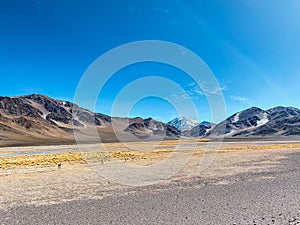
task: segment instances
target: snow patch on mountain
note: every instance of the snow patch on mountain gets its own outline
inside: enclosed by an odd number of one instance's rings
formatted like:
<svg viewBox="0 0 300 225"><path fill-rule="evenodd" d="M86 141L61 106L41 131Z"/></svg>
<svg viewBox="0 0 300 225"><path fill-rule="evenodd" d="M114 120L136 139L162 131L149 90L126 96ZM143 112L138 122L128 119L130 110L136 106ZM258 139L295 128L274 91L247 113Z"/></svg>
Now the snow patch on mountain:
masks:
<svg viewBox="0 0 300 225"><path fill-rule="evenodd" d="M178 117L180 118L176 118L168 122L167 124L172 126L178 129L179 130L183 131L185 130L189 130L198 125L199 125L199 122L197 120L191 119L184 117Z"/></svg>
<svg viewBox="0 0 300 225"><path fill-rule="evenodd" d="M257 121L257 126L262 126L269 122L268 115L267 113L264 113L262 118L260 119L262 120Z"/></svg>
<svg viewBox="0 0 300 225"><path fill-rule="evenodd" d="M240 113L236 113L233 118L232 121L232 123L235 123L239 121L239 119Z"/></svg>

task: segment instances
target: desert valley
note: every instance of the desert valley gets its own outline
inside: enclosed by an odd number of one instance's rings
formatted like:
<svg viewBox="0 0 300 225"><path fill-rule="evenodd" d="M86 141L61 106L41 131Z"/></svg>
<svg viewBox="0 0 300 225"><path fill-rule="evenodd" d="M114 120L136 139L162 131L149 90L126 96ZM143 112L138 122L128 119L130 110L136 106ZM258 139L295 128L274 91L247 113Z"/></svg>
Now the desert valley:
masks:
<svg viewBox="0 0 300 225"><path fill-rule="evenodd" d="M300 225L300 44L300 0L238 0L234 1L208 0L151 0L88 0L0 0L0 225Z"/></svg>
<svg viewBox="0 0 300 225"><path fill-rule="evenodd" d="M73 220L78 223L103 224L141 224L133 219L139 215L143 217L143 224L166 224L176 223L181 224L296 224L300 223L299 188L299 170L300 142L298 138L300 115L299 109L288 107L279 107L265 111L258 108L251 108L233 115L219 124L192 121L193 127L189 126L191 120L184 118L179 118L166 124L152 119L132 118L114 118L98 113L93 113L67 101L55 100L39 94L19 97L0 97L1 148L0 153L0 185L2 192L0 196L0 206L1 224L45 224L68 223ZM186 164L170 177L165 178L151 184L126 185L103 177L102 172L118 170L112 162L117 161L120 166L124 165L124 176L136 167L141 168L134 179L143 180L152 176L147 169L158 163L173 157L173 164L177 165L186 154L190 155ZM88 136L90 127L96 127L102 143L97 143L97 138ZM201 168L201 161L212 156L213 160L207 168ZM80 133L82 138L75 144L73 129ZM151 204L155 205L164 199L168 200L155 208L150 210ZM118 141L119 135L126 140L126 142ZM121 210L125 206L130 214ZM182 211L180 207L193 207ZM179 211L170 205L175 204ZM159 216L159 222L153 219ZM44 213L45 217L37 216ZM272 190L267 189L272 184ZM263 207L263 212L257 209ZM276 206L269 209L269 205Z"/></svg>

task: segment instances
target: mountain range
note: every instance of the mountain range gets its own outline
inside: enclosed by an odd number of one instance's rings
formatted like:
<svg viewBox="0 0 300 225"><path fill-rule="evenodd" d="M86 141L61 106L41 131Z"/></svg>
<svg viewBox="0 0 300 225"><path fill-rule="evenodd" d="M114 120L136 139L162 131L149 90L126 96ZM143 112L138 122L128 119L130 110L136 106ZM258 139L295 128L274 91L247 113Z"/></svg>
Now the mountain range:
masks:
<svg viewBox="0 0 300 225"><path fill-rule="evenodd" d="M81 134L80 135L85 142L96 142L100 136L102 142L114 142L120 139L128 141L132 141L148 139L154 140L163 138L170 139L176 139L180 137L180 131L173 127L164 123L155 120L151 118L145 119L139 118L122 118L112 117L99 113L94 113L77 105L67 101L57 100L42 95L34 94L17 97L0 97L0 146L41 144L74 143L74 131ZM94 128L96 127L97 134L95 136Z"/></svg>
<svg viewBox="0 0 300 225"><path fill-rule="evenodd" d="M288 137L300 135L300 110L293 107L277 107L267 110L263 110L257 107L253 107L240 112L236 113L225 120L217 124L213 124L209 122L200 122L182 117L165 123L150 118L144 119L139 117L135 118L126 118L112 117L99 113L92 112L68 101L56 100L49 97L37 94L17 97L0 97L0 146L13 145L19 145L69 143L74 143L74 131L81 134L82 140L90 143L96 141L100 136L102 142L113 142L121 140L125 141L148 140L177 139L184 135L186 138L199 137L203 137L216 138L220 137L231 138ZM96 126L97 135L93 132Z"/></svg>
<svg viewBox="0 0 300 225"><path fill-rule="evenodd" d="M226 138L232 138L236 137L241 138L254 137L252 138L265 137L281 137L300 136L300 110L296 108L292 107L284 107L280 106L267 110L263 110L259 108L255 107L250 108L240 112L236 113L220 123L216 125L199 125L193 128L189 131L189 135L195 137L218 137L223 136Z"/></svg>

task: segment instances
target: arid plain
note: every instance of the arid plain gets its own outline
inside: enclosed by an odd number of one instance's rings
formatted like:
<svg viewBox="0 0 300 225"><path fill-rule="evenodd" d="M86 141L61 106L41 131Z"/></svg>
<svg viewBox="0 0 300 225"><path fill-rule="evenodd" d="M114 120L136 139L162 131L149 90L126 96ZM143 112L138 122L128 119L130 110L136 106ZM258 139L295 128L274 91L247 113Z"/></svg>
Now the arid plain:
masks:
<svg viewBox="0 0 300 225"><path fill-rule="evenodd" d="M108 143L102 144L103 150L95 150L97 145L83 145L79 150L77 145L47 146L23 147L10 147L2 148L0 152L0 187L1 191L0 200L1 214L6 215L1 217L1 224L14 224L9 213L24 207L50 207L60 204L65 204L80 201L105 201L105 199L151 193L159 193L170 190L187 190L191 188L200 190L206 187L219 187L240 184L246 182L260 182L276 180L278 176L293 171L298 178L293 181L299 184L299 164L295 159L295 165L289 165L289 161L298 156L299 160L300 148L300 141L259 141L237 142L211 142L202 138L194 149L195 140L171 140L159 142L146 142ZM187 153L191 156L186 164L176 173L172 176L150 185L137 187L118 183L114 180L109 180L102 176L101 171L112 161L117 161L122 166L138 166L146 168L174 156L174 152L179 162L182 154ZM278 221L287 223L272 223L276 224L299 224L300 200L294 199L299 202L290 213L292 218L287 218ZM206 168L199 167L201 160L213 155L211 164ZM292 194L290 190L285 194L299 196L299 185ZM141 178L149 175L141 169L140 174ZM199 219L204 215L200 213L195 216ZM288 223L293 217L296 223ZM179 142L183 143L184 148L180 148ZM112 220L118 215L112 215ZM184 224L194 224L186 221ZM248 193L239 193L243 195Z"/></svg>

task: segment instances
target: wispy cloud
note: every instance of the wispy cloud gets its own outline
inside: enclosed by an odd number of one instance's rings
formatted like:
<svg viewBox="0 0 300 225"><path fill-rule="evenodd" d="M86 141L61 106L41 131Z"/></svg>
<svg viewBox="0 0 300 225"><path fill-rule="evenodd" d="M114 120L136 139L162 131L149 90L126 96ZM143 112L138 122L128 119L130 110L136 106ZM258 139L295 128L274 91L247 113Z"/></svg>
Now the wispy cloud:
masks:
<svg viewBox="0 0 300 225"><path fill-rule="evenodd" d="M219 87L213 86L215 87L209 87L203 83L199 84L195 82L193 82L189 84L184 88L185 92L183 93L172 93L169 98L175 101L179 100L180 99L188 99L192 100L193 99L197 99L202 96L215 95L222 95L223 91L227 91L229 87L224 85Z"/></svg>
<svg viewBox="0 0 300 225"><path fill-rule="evenodd" d="M224 85L218 86L209 86L204 83L198 84L194 82L193 82L188 85L190 89L189 88L188 94L189 92L192 96L195 95L221 95L223 91L227 91L228 90L228 86Z"/></svg>
<svg viewBox="0 0 300 225"><path fill-rule="evenodd" d="M243 103L245 103L249 101L250 100L244 97L240 96L238 96L230 95L229 98L235 101L245 102Z"/></svg>

